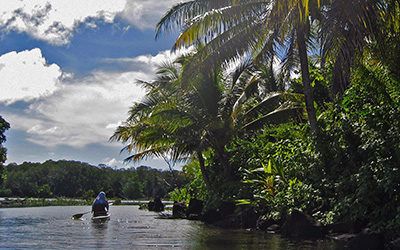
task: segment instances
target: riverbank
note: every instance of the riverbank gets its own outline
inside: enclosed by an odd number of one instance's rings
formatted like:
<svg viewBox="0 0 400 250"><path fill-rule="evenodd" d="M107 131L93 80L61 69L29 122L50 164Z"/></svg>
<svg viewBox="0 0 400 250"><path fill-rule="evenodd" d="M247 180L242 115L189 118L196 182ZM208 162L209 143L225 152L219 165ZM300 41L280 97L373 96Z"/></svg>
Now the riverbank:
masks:
<svg viewBox="0 0 400 250"><path fill-rule="evenodd" d="M277 234L284 237L295 240L329 240L335 243L340 249L344 248L349 249L400 249L400 239L398 234L392 234L386 231L376 231L372 225L362 221L347 221L339 223L323 224L308 214L299 210L293 210L284 217L278 220L275 220L260 212L253 206L236 205L235 203L226 202L216 209L204 209L203 201L192 199L188 206L183 203L176 202L173 206L172 210L172 214L164 213L160 213L159 219L176 219L199 220L209 225L228 230L237 229L244 229L247 231L254 231L263 232L269 234Z"/></svg>
<svg viewBox="0 0 400 250"><path fill-rule="evenodd" d="M7 208L28 207L32 207L55 206L77 206L92 205L93 200L78 199L70 198L22 198L12 197L14 198L6 197L0 197L0 208ZM111 199L108 201L114 205L126 205L147 206L150 200L127 200L115 199ZM172 207L173 201L163 201L163 204L168 208Z"/></svg>

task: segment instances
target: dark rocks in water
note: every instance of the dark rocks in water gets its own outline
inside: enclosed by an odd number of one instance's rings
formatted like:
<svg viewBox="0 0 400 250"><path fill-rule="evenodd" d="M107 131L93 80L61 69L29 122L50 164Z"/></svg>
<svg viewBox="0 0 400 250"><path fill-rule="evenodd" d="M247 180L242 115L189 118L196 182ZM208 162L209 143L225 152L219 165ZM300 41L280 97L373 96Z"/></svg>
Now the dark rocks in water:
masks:
<svg viewBox="0 0 400 250"><path fill-rule="evenodd" d="M225 211L228 215L222 216L223 219L214 224L214 225L225 228L242 228L246 229L255 228L257 223L258 216L253 207L241 206L237 206L235 210L233 212L229 212Z"/></svg>
<svg viewBox="0 0 400 250"><path fill-rule="evenodd" d="M164 204L162 202L160 198L155 198L154 201L154 210L155 212L159 212L164 211Z"/></svg>
<svg viewBox="0 0 400 250"><path fill-rule="evenodd" d="M234 202L226 201L224 202L222 202L218 209L222 216L225 217L226 217L233 214L234 213L236 208L236 204Z"/></svg>
<svg viewBox="0 0 400 250"><path fill-rule="evenodd" d="M154 201L149 201L148 205L147 206L148 210L151 211L155 211L155 207L154 209L155 205Z"/></svg>
<svg viewBox="0 0 400 250"><path fill-rule="evenodd" d="M209 224L217 222L222 220L222 216L221 214L218 210L214 209L212 209L205 211L202 215L202 219L205 223L209 223Z"/></svg>
<svg viewBox="0 0 400 250"><path fill-rule="evenodd" d="M186 211L186 215L189 219L189 217L195 218L193 217L200 217L201 214L203 210L204 204L203 206L203 201L196 199L191 199L189 202L189 203L188 207Z"/></svg>
<svg viewBox="0 0 400 250"><path fill-rule="evenodd" d="M368 229L364 229L361 233L355 234L348 234L350 233L333 236L331 238L335 240L341 244L344 248L348 249L352 249L357 250L355 249L377 250L384 249L384 236L381 234L373 232L372 231Z"/></svg>
<svg viewBox="0 0 400 250"><path fill-rule="evenodd" d="M202 218L201 214L189 214L186 218L186 219L191 220L201 220Z"/></svg>
<svg viewBox="0 0 400 250"><path fill-rule="evenodd" d="M150 201L148 204L148 210L150 211L159 212L164 211L164 205L161 200L160 198L155 198L154 201Z"/></svg>
<svg viewBox="0 0 400 250"><path fill-rule="evenodd" d="M185 204L180 202L174 201L172 209L172 216L175 218L185 218L186 212L186 206Z"/></svg>
<svg viewBox="0 0 400 250"><path fill-rule="evenodd" d="M331 224L325 226L326 233L327 232L337 234L347 234L345 233L355 234L361 232L363 228L364 228L368 225L367 224L366 222L359 221L355 221L353 222L346 222Z"/></svg>
<svg viewBox="0 0 400 250"><path fill-rule="evenodd" d="M318 223L310 216L298 210L294 210L287 218L285 222L282 227L281 231L283 235L290 237L307 238L319 238L324 236L324 230L322 226Z"/></svg>
<svg viewBox="0 0 400 250"><path fill-rule="evenodd" d="M147 209L148 211L148 204L140 204L139 206L139 210L143 210Z"/></svg>
<svg viewBox="0 0 400 250"><path fill-rule="evenodd" d="M258 218L256 224L256 228L260 230L266 231L270 226L275 224L279 224L278 222L272 219L270 219L265 216L262 216Z"/></svg>
<svg viewBox="0 0 400 250"><path fill-rule="evenodd" d="M389 243L389 249L396 250L400 250L400 238L394 240Z"/></svg>
<svg viewBox="0 0 400 250"><path fill-rule="evenodd" d="M259 219L259 215L256 212L254 207L250 206L239 206L235 213L236 214L237 214L240 221L239 222L240 227L243 228L256 228L257 224L257 220Z"/></svg>
<svg viewBox="0 0 400 250"><path fill-rule="evenodd" d="M270 226L265 230L268 232L272 233L276 233L280 231L280 226L278 224L274 224Z"/></svg>

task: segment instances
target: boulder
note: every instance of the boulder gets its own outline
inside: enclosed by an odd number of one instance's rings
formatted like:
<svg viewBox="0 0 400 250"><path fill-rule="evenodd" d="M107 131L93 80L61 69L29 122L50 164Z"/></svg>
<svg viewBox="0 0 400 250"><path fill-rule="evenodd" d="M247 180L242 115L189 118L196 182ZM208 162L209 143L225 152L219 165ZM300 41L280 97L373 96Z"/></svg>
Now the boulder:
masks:
<svg viewBox="0 0 400 250"><path fill-rule="evenodd" d="M155 198L154 200L149 202L148 205L148 209L149 211L160 212L164 211L164 204L162 202L160 198Z"/></svg>
<svg viewBox="0 0 400 250"><path fill-rule="evenodd" d="M283 225L281 230L282 234L289 237L302 238L319 238L324 236L324 231L322 226L318 223L310 216L298 210L294 210L287 218Z"/></svg>
<svg viewBox="0 0 400 250"><path fill-rule="evenodd" d="M256 212L254 207L250 206L242 206L234 213L239 215L240 223L240 227L248 229L249 228L256 228L257 224L257 219L258 221L259 216Z"/></svg>
<svg viewBox="0 0 400 250"><path fill-rule="evenodd" d="M154 201L154 211L156 212L160 212L164 211L164 205L161 200L160 198L155 198Z"/></svg>
<svg viewBox="0 0 400 250"><path fill-rule="evenodd" d="M184 218L186 214L186 206L185 204L180 202L174 201L172 209L172 216L175 218Z"/></svg>
<svg viewBox="0 0 400 250"><path fill-rule="evenodd" d="M358 249L375 250L384 249L384 236L381 234L373 232L369 229L368 228L363 230L361 231L363 232L356 234L343 234L332 237L335 240L343 247L347 249L354 249L354 250Z"/></svg>
<svg viewBox="0 0 400 250"><path fill-rule="evenodd" d="M202 201L197 199L190 199L188 207L186 211L186 216L189 217L199 217L201 214L204 206Z"/></svg>
<svg viewBox="0 0 400 250"><path fill-rule="evenodd" d="M219 211L223 217L226 217L231 215L235 212L236 206L237 205L233 202L225 201L226 202L222 202L222 203L219 207Z"/></svg>
<svg viewBox="0 0 400 250"><path fill-rule="evenodd" d="M400 238L396 239L390 242L389 244L389 248L395 250L400 250Z"/></svg>
<svg viewBox="0 0 400 250"><path fill-rule="evenodd" d="M151 211L155 211L155 205L154 201L149 201L148 205L147 206L148 210Z"/></svg>
<svg viewBox="0 0 400 250"><path fill-rule="evenodd" d="M222 218L221 214L218 210L214 209L212 209L205 211L202 215L202 220L206 223L210 224L215 223L222 220Z"/></svg>
<svg viewBox="0 0 400 250"><path fill-rule="evenodd" d="M278 224L274 224L270 226L266 229L267 232L272 233L276 233L280 231L280 226Z"/></svg>
<svg viewBox="0 0 400 250"><path fill-rule="evenodd" d="M367 226L367 222L358 221L355 221L351 222L345 222L330 224L325 226L325 228L326 232L336 234L356 234L361 232L363 228L364 228Z"/></svg>
<svg viewBox="0 0 400 250"><path fill-rule="evenodd" d="M278 224L278 222L272 219L270 219L265 216L262 216L258 218L256 224L256 228L260 230L266 231L268 227L272 226L270 225Z"/></svg>

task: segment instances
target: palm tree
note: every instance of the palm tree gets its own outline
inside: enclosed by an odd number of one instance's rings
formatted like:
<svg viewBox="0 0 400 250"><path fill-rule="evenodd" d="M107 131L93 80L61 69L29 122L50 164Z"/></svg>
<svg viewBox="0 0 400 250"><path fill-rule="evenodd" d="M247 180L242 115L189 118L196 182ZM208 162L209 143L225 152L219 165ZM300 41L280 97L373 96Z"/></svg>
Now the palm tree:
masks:
<svg viewBox="0 0 400 250"><path fill-rule="evenodd" d="M397 0L362 0L358 1L338 0L334 0L329 3L324 5L324 15L320 15L321 25L322 49L323 57L334 62L333 73L333 94L341 96L344 92L350 83L350 69L354 62L363 58L363 52L366 47L370 45L374 46L377 52L384 54L388 49L385 43L390 35L385 32L388 28L398 33L399 28L400 4ZM396 54L392 49L390 53Z"/></svg>
<svg viewBox="0 0 400 250"><path fill-rule="evenodd" d="M312 132L317 133L317 122L313 96L310 80L308 64L307 42L311 39L310 32L311 21L310 16L317 16L320 0L206 0L192 0L174 6L166 13L157 26L157 36L176 27L184 29L175 42L174 49L184 47L201 44L205 44L194 57L192 61L185 70L184 79L192 78L199 71L205 72L207 68L215 68L219 65L241 57L250 55L257 61L267 63L273 61L274 56L283 56L283 61L289 65L293 65L294 58L298 55L302 75L308 119Z"/></svg>
<svg viewBox="0 0 400 250"><path fill-rule="evenodd" d="M197 157L206 185L210 184L210 179L203 154L207 150L212 149L222 167L223 175L227 178L233 177L233 173L229 163L229 156L224 148L237 132L243 129L253 129L261 123L274 122L282 119L286 121L294 113L304 108L299 105L292 105L297 102L287 97L289 95L277 92L265 94L265 82L260 80L255 69L251 70L245 66L240 67L231 75L225 77L221 71L215 70L214 76L204 75L201 82L192 83L190 86L182 87L182 70L193 55L180 57L174 63L166 63L159 68L156 80L151 82L138 82L147 89L147 93L142 102L136 104L130 109L127 121L118 128L111 139L128 144L122 150L135 153L125 160L130 161L137 161L150 156L163 156L170 153L172 160L184 160L192 156ZM247 101L261 97L260 93L264 93L263 100L253 108L244 108Z"/></svg>

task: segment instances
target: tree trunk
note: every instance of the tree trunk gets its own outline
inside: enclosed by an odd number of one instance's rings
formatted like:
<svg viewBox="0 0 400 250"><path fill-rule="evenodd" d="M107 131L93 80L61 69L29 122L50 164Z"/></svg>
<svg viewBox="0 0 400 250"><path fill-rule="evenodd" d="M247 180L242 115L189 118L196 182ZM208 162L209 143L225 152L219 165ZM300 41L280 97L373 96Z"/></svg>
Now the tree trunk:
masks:
<svg viewBox="0 0 400 250"><path fill-rule="evenodd" d="M317 135L317 131L318 129L317 124L316 113L314 105L313 91L312 91L310 78L309 71L308 59L306 41L305 42L304 25L300 24L297 30L297 42L299 54L300 63L301 67L301 72L306 102L306 107L308 116L308 120L311 128L311 132L315 135Z"/></svg>
<svg viewBox="0 0 400 250"><path fill-rule="evenodd" d="M209 176L206 168L205 167L205 161L201 151L197 151L197 157L199 162L200 168L204 181L207 187L210 183L209 179Z"/></svg>

